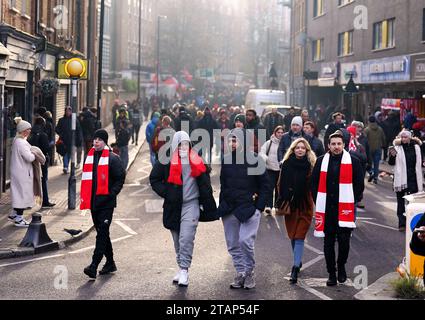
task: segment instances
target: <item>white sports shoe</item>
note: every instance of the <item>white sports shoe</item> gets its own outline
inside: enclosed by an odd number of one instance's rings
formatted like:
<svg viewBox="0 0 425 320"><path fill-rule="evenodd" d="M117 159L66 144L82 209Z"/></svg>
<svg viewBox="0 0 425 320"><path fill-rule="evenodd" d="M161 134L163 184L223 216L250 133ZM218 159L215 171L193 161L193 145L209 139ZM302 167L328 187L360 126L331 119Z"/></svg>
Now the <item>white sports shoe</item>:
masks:
<svg viewBox="0 0 425 320"><path fill-rule="evenodd" d="M188 270L181 270L179 279L178 284L181 287L187 287L189 284L189 277Z"/></svg>
<svg viewBox="0 0 425 320"><path fill-rule="evenodd" d="M23 228L28 228L30 224L30 223L26 221L27 220L21 218L21 220L19 220L15 219L15 223L14 223L16 227Z"/></svg>
<svg viewBox="0 0 425 320"><path fill-rule="evenodd" d="M8 217L9 221L14 222L17 216L17 214L15 210L12 210L12 212Z"/></svg>
<svg viewBox="0 0 425 320"><path fill-rule="evenodd" d="M181 270L179 270L175 277L173 279L173 283L178 283L180 278Z"/></svg>

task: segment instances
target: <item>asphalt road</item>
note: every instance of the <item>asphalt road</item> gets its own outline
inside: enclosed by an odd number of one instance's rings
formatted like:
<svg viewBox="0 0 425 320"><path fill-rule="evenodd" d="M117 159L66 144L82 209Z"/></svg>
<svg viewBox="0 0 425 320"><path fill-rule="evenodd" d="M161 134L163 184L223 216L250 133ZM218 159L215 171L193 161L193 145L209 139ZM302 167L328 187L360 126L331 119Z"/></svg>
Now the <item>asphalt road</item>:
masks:
<svg viewBox="0 0 425 320"><path fill-rule="evenodd" d="M332 288L326 288L327 275L323 253L323 240L314 238L311 231L308 237L299 285L290 285L287 277L292 267L292 256L290 242L287 237L282 217L262 217L256 245L257 273L257 288L253 290L230 290L229 286L234 276L232 261L226 250L222 222L201 223L197 233L193 263L190 273L190 285L186 290L171 284L177 268L171 235L162 225L162 202L153 192L148 184L148 176L151 168L147 146L144 146L127 176L126 184L120 196L111 231L116 262L119 270L115 275L100 277L95 282L89 281L82 271L90 262L95 240L95 233L73 246L63 250L29 258L0 261L0 299L42 299L65 300L71 299L174 300L350 300L361 290L361 286L371 284L384 275L394 271L404 256L404 235L397 231L396 200L389 180L382 181L376 186L368 183L365 194L366 210L360 210L357 230L353 234L350 256L347 271L351 280L348 284ZM219 168L214 167L212 175L216 199L219 195Z"/></svg>

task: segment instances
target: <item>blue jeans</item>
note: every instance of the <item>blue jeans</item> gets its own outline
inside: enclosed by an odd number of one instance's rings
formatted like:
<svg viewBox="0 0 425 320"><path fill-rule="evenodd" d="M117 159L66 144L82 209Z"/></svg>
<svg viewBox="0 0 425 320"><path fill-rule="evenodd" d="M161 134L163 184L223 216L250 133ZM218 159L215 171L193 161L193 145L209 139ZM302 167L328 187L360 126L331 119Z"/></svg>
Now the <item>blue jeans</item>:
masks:
<svg viewBox="0 0 425 320"><path fill-rule="evenodd" d="M291 243L293 249L294 257L294 266L299 267L301 266L304 250L304 240L292 240Z"/></svg>
<svg viewBox="0 0 425 320"><path fill-rule="evenodd" d="M71 157L70 153L66 153L64 157L63 156L63 161L64 169L68 170L70 161L71 159Z"/></svg>
<svg viewBox="0 0 425 320"><path fill-rule="evenodd" d="M119 147L121 161L122 161L124 169L127 170L128 165L129 161L129 159L128 146L121 146L123 147Z"/></svg>
<svg viewBox="0 0 425 320"><path fill-rule="evenodd" d="M377 150L372 153L373 167L373 169L374 179L377 180L379 176L379 167L382 155L382 150L380 149L381 150Z"/></svg>

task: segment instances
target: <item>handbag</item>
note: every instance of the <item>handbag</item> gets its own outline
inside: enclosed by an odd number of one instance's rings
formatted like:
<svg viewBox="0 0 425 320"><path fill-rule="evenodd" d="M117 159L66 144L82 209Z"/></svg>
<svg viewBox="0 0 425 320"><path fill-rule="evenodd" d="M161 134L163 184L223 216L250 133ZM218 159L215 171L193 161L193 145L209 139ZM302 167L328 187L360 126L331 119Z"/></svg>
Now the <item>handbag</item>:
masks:
<svg viewBox="0 0 425 320"><path fill-rule="evenodd" d="M281 206L276 209L276 215L279 216L287 216L291 214L291 210L290 201L286 200L282 202Z"/></svg>
<svg viewBox="0 0 425 320"><path fill-rule="evenodd" d="M67 152L66 147L62 139L59 138L56 143L56 152L63 157L64 156L65 156Z"/></svg>

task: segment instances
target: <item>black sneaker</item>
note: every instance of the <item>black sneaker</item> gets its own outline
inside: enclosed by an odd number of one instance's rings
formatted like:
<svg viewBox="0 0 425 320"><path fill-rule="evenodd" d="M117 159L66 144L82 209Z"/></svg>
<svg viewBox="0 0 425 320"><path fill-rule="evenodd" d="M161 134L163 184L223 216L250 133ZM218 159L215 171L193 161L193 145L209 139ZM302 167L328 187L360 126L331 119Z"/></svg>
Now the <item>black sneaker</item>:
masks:
<svg viewBox="0 0 425 320"><path fill-rule="evenodd" d="M336 273L331 273L330 275L329 273L329 278L326 284L329 287L336 286L337 284L337 280Z"/></svg>
<svg viewBox="0 0 425 320"><path fill-rule="evenodd" d="M372 175L374 174L370 175L368 181L369 183L372 182L373 178L374 180L374 175Z"/></svg>
<svg viewBox="0 0 425 320"><path fill-rule="evenodd" d="M105 275L116 272L117 270L117 268L115 262L111 262L113 263L106 263L102 269L99 273L99 275Z"/></svg>
<svg viewBox="0 0 425 320"><path fill-rule="evenodd" d="M52 208L57 205L53 203L46 203L48 204L44 204L43 203L42 208Z"/></svg>
<svg viewBox="0 0 425 320"><path fill-rule="evenodd" d="M339 283L345 283L347 280L347 276L346 271L344 266L340 266L342 267L338 267L338 277L337 279Z"/></svg>
<svg viewBox="0 0 425 320"><path fill-rule="evenodd" d="M291 285L292 284L296 284L298 281L298 277L300 270L300 268L295 266L292 269L290 280Z"/></svg>
<svg viewBox="0 0 425 320"><path fill-rule="evenodd" d="M97 267L93 265L90 265L84 269L84 272L90 279L95 280L97 277Z"/></svg>

